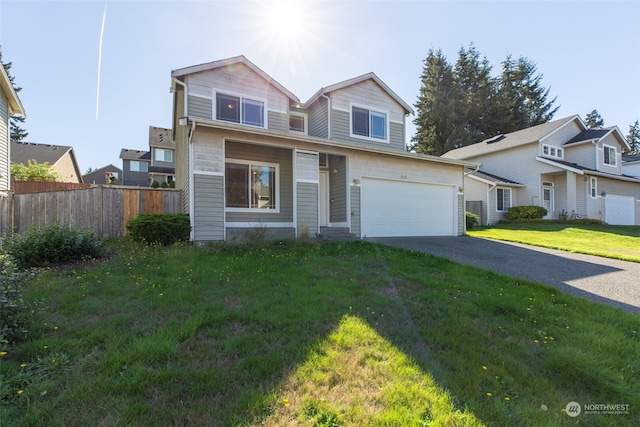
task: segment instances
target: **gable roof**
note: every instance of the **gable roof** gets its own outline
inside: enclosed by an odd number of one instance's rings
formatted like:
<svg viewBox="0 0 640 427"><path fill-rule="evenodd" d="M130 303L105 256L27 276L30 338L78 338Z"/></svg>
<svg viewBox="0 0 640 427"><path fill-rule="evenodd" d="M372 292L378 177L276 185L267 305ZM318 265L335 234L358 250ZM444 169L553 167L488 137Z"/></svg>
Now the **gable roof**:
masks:
<svg viewBox="0 0 640 427"><path fill-rule="evenodd" d="M130 160L151 161L151 152L143 150L127 149L121 149L120 159L126 160Z"/></svg>
<svg viewBox="0 0 640 427"><path fill-rule="evenodd" d="M552 159L541 157L536 157L536 160L559 168L565 170L569 170L582 175L586 174L599 176L618 180L635 182L640 183L640 179L629 175L616 175L585 167L575 163L557 159Z"/></svg>
<svg viewBox="0 0 640 427"><path fill-rule="evenodd" d="M0 90L5 93L8 100L8 104L9 112L11 115L15 114L24 115L26 114L22 104L3 66L0 66Z"/></svg>
<svg viewBox="0 0 640 427"><path fill-rule="evenodd" d="M586 127L578 115L571 116L524 129L502 135L495 136L484 140L480 142L452 150L444 154L443 157L459 159L465 159L496 152L540 141L551 136L565 126L575 121L585 130Z"/></svg>
<svg viewBox="0 0 640 427"><path fill-rule="evenodd" d="M171 74L172 78L176 78L185 76L191 74L212 70L223 67L228 67L237 64L243 64L249 68L281 92L291 99L298 103L301 101L295 95L262 70L250 61L243 55L229 58L192 66L186 67L172 71Z"/></svg>
<svg viewBox="0 0 640 427"><path fill-rule="evenodd" d="M27 165L29 160L33 160L39 163L48 163L52 165L56 164L60 159L68 153L72 156L72 159L75 163L75 157L70 146L64 146L45 144L30 143L26 142L11 141L11 163L20 163Z"/></svg>
<svg viewBox="0 0 640 427"><path fill-rule="evenodd" d="M149 126L149 147L160 147L171 148L175 149L175 143L172 136L172 130L164 128Z"/></svg>
<svg viewBox="0 0 640 427"><path fill-rule="evenodd" d="M564 144L563 145L593 141L599 141L611 134L615 135L623 146L630 150L630 147L628 143L617 126L611 126L611 127L595 129L589 129L585 130Z"/></svg>
<svg viewBox="0 0 640 427"><path fill-rule="evenodd" d="M313 95L305 104L305 106L313 103L321 96L337 90L345 88L368 80L372 80L379 86L392 98L399 104L400 104L407 114L414 114L414 110L393 91L377 76L372 72L366 74L356 77L322 88Z"/></svg>
<svg viewBox="0 0 640 427"><path fill-rule="evenodd" d="M623 163L631 163L640 162L640 153L637 154L624 156L623 155L622 161L623 159Z"/></svg>

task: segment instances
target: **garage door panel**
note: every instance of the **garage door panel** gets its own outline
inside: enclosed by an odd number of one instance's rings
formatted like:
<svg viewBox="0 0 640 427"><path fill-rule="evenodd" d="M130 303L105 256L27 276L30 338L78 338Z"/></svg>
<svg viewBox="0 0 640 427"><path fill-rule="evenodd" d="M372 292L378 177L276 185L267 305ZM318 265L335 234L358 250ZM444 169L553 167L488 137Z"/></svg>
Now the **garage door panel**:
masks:
<svg viewBox="0 0 640 427"><path fill-rule="evenodd" d="M608 194L605 198L605 222L612 225L635 225L635 200L633 196L627 196Z"/></svg>
<svg viewBox="0 0 640 427"><path fill-rule="evenodd" d="M388 180L364 179L362 183L362 235L369 237L415 236L454 235L454 192L451 186Z"/></svg>

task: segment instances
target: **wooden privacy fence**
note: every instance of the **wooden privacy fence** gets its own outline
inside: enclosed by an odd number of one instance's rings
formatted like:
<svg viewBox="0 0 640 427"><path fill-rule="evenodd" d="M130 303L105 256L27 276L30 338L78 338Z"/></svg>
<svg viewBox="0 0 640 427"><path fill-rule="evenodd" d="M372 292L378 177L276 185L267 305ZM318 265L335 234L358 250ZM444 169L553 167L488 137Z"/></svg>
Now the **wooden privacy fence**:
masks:
<svg viewBox="0 0 640 427"><path fill-rule="evenodd" d="M62 225L72 225L80 229L93 231L97 237L118 237L126 235L126 223L141 213L180 213L180 190L170 189L157 189L119 186L93 185L89 188L25 194L10 194L6 197L0 197L0 229L2 233L12 230L17 233L23 234L32 223L42 227L56 222Z"/></svg>

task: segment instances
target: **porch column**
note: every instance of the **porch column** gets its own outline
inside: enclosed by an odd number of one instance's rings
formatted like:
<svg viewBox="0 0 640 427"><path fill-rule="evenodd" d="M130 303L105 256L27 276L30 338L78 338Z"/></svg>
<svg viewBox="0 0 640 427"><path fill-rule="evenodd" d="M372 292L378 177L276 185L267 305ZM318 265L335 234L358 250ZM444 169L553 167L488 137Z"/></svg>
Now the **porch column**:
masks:
<svg viewBox="0 0 640 427"><path fill-rule="evenodd" d="M577 205L576 196L577 192L576 181L576 174L570 171L566 171L566 178L567 200L567 209L569 216L577 212Z"/></svg>

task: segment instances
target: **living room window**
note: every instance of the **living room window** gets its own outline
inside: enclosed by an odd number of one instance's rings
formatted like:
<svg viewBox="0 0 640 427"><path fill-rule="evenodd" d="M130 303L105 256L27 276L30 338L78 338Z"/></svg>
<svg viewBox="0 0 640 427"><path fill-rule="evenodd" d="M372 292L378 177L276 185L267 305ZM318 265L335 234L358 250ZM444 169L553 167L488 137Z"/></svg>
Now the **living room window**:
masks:
<svg viewBox="0 0 640 427"><path fill-rule="evenodd" d="M260 127L264 127L264 102L247 98L217 93L216 96L216 119L226 121Z"/></svg>
<svg viewBox="0 0 640 427"><path fill-rule="evenodd" d="M225 163L225 185L226 207L235 210L245 210L278 211L278 165L248 162L236 160Z"/></svg>
<svg viewBox="0 0 640 427"><path fill-rule="evenodd" d="M511 189L507 188L497 188L496 192L497 196L496 204L497 206L496 210L500 212L506 212L511 206Z"/></svg>
<svg viewBox="0 0 640 427"><path fill-rule="evenodd" d="M604 154L604 164L611 166L616 166L617 151L615 147L605 145L603 146Z"/></svg>
<svg viewBox="0 0 640 427"><path fill-rule="evenodd" d="M387 113L367 109L353 106L352 108L351 131L352 136L369 138L386 141L388 139L387 124Z"/></svg>

